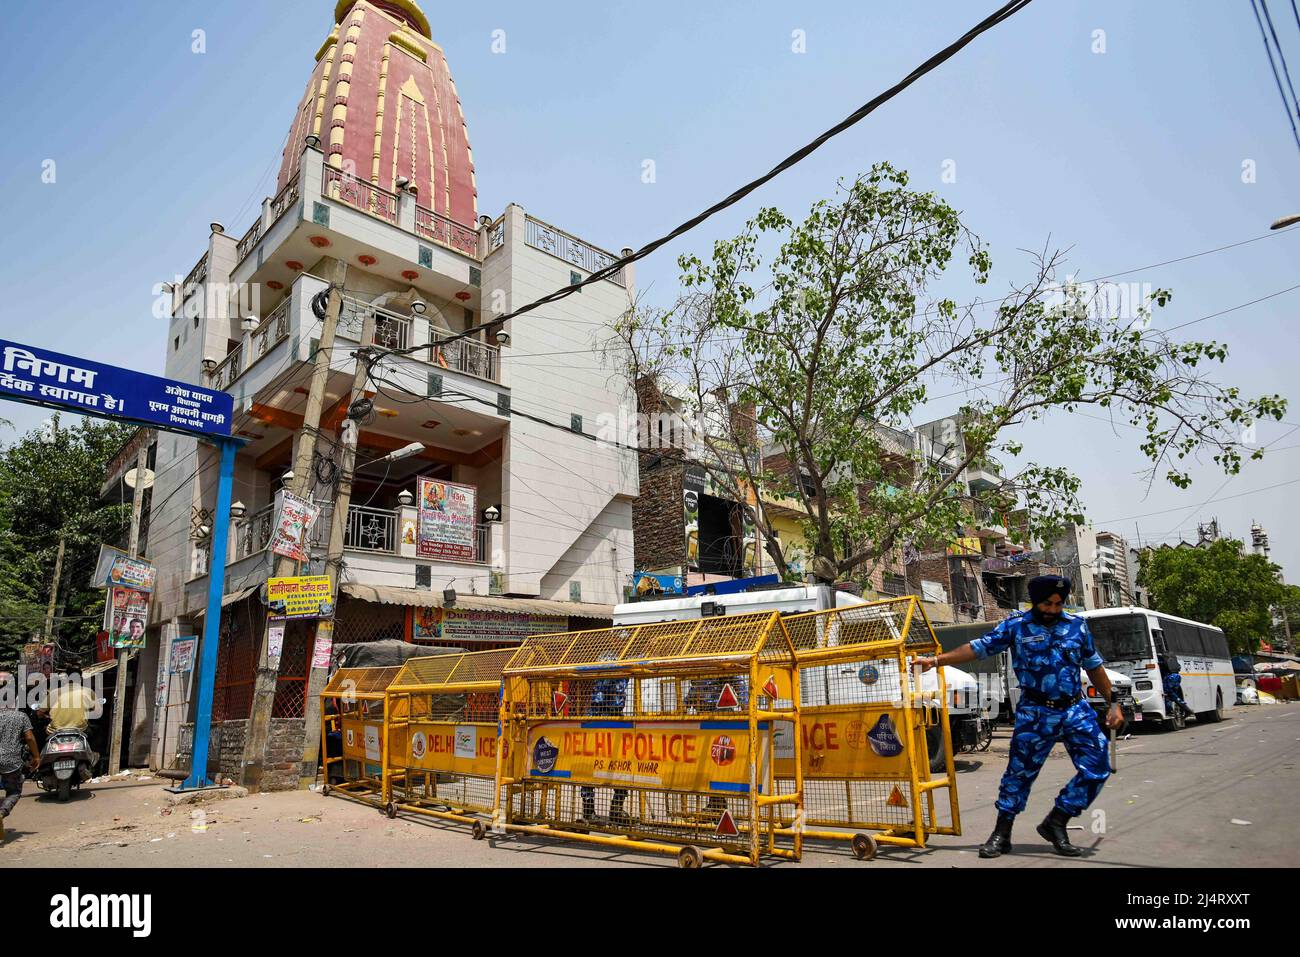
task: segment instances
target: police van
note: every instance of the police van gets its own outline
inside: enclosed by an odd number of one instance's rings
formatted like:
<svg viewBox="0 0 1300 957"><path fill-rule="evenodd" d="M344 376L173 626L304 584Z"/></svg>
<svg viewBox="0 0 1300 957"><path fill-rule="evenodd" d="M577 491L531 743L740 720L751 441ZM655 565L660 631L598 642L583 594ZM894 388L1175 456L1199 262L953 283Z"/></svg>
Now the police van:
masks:
<svg viewBox="0 0 1300 957"><path fill-rule="evenodd" d="M826 585L774 586L767 584L749 584L739 580L718 583L714 587L717 593L644 599L614 606L613 622L614 626L654 624L658 622L696 620L706 616L744 614L776 610L787 615L867 604L864 599ZM992 732L988 715L995 702L972 676L955 667L944 666L944 677L948 690L949 724L954 750L986 747ZM945 770L941 730L932 727L926 731L932 773ZM938 690L938 678L933 670L922 675L922 690Z"/></svg>

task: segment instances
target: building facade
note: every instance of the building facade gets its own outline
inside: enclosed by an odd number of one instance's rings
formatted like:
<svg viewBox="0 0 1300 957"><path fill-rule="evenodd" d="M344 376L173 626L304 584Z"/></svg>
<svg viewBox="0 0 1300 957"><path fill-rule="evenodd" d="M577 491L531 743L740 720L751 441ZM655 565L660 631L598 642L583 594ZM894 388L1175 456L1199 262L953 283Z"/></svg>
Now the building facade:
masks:
<svg viewBox="0 0 1300 957"><path fill-rule="evenodd" d="M595 337L627 308L635 286L631 268L536 311L480 331L493 318L582 279L619 258L515 206L480 217L467 125L445 55L412 0L341 0L291 124L274 195L237 239L214 223L200 260L172 293L165 375L222 389L235 397L235 434L245 442L237 458L214 708L212 768L238 778L249 765L259 768L260 787L289 787L313 771L309 714L320 675L316 621L289 622L269 647L264 586L277 561L268 548L284 491L300 492L320 507L301 574L322 574L342 462L344 421L355 422L357 455L350 509L345 517L332 638L335 643L398 638L423 644L486 648L608 619L633 573L633 503L638 491L636 455L608 412L632 406L631 390L603 367ZM164 663L170 641L202 631L217 482L217 453L193 439L160 435L149 556L160 570L152 615ZM185 762L188 721L184 689L158 685L151 762L162 768ZM307 406L332 288L341 300L318 426L308 421ZM452 489L473 514L456 527L454 548L428 515L443 504L420 498L422 488ZM384 353L365 376L363 403L352 403L357 349L372 322L374 348ZM312 444L310 476L292 472L301 442ZM415 443L420 451L397 461L377 461ZM269 709L269 729L257 726L257 708Z"/></svg>

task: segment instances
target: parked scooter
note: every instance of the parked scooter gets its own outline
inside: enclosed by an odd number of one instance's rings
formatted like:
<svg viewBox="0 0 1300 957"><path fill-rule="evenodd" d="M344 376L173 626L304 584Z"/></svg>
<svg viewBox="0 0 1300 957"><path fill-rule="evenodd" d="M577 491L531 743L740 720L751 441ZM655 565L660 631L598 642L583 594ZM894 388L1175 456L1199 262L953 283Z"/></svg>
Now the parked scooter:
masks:
<svg viewBox="0 0 1300 957"><path fill-rule="evenodd" d="M65 801L70 799L72 791L93 776L93 770L98 760L98 755L92 751L85 733L74 729L59 729L51 732L42 750L40 764L33 776L43 790L56 792L58 800Z"/></svg>

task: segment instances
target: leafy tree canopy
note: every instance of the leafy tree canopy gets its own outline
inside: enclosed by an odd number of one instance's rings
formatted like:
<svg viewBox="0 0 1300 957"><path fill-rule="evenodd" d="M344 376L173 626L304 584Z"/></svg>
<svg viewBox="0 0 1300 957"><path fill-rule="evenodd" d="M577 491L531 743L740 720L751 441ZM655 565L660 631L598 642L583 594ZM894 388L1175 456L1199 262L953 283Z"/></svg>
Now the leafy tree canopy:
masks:
<svg viewBox="0 0 1300 957"><path fill-rule="evenodd" d="M986 284L992 267L989 251L942 198L909 189L907 173L882 162L818 204L799 222L772 207L759 211L738 236L716 242L709 257L681 256L683 294L668 308L633 307L620 321L612 349L643 395L648 382L671 399L693 436L686 458L706 470L731 499L744 505L780 573L789 572L783 544L748 491L756 486L800 502L814 572L822 581L857 575L905 546L948 541L978 511L1023 508L1027 535L1047 541L1058 528L1083 521L1078 479L1061 461L1029 462L997 486L974 494L963 480L967 469L1001 452L1018 457L1017 425L1090 407L1138 430L1138 450L1148 461L1147 484L1162 478L1182 488L1190 484L1189 465L1203 455L1234 475L1245 457L1260 457L1243 442L1246 427L1260 418L1281 418L1287 405L1280 396L1248 397L1208 373L1228 355L1221 342L1180 341L1151 325L1151 310L1168 302L1171 293L1160 289L1143 302L1112 310L1109 296L1055 280L1062 254L1043 251L1027 284L965 307L934 292L952 266L962 262L976 284ZM909 431L925 421L932 392L951 400L951 428L923 437Z"/></svg>
<svg viewBox="0 0 1300 957"><path fill-rule="evenodd" d="M1233 654L1251 654L1270 636L1272 620L1271 607L1285 598L1287 588L1278 581L1279 568L1261 555L1242 554L1240 541L1222 539L1201 547L1164 548L1148 550L1143 554L1137 583L1147 589L1152 607L1159 611L1214 625L1224 630Z"/></svg>
<svg viewBox="0 0 1300 957"><path fill-rule="evenodd" d="M87 659L92 656L94 637L99 628L105 592L88 585L101 542L120 542L129 519L130 504L101 504L98 495L108 464L133 432L132 427L88 419L66 428L55 415L49 423L0 448L0 661L14 661L21 645L42 633L61 531L66 536L65 551L56 611L55 632L60 650Z"/></svg>

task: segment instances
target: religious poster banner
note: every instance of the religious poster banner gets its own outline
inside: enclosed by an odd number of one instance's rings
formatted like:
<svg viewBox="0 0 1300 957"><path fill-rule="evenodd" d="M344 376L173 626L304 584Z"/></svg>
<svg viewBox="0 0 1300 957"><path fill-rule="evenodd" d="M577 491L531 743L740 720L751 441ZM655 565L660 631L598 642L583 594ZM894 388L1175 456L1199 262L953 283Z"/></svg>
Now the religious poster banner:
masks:
<svg viewBox="0 0 1300 957"><path fill-rule="evenodd" d="M310 545L308 540L310 532L320 514L320 508L313 503L283 490L279 495L280 503L277 522L268 546L272 552L299 562L307 562L310 558Z"/></svg>
<svg viewBox="0 0 1300 957"><path fill-rule="evenodd" d="M476 560L476 530L477 522L476 487L420 477L418 487L417 555L421 557L471 561Z"/></svg>
<svg viewBox="0 0 1300 957"><path fill-rule="evenodd" d="M105 615L105 628L109 633L110 647L117 649L143 649L145 645L145 630L148 617L149 594L122 586L110 586Z"/></svg>
<svg viewBox="0 0 1300 957"><path fill-rule="evenodd" d="M329 575L299 576L269 579L267 585L268 606L278 614L288 619L320 618L332 616L333 611L330 599L331 590Z"/></svg>
<svg viewBox="0 0 1300 957"><path fill-rule="evenodd" d="M567 616L556 616L434 607L412 609L411 622L411 641L448 641L463 642L490 641L520 641L532 635L564 632L568 630L569 622Z"/></svg>

